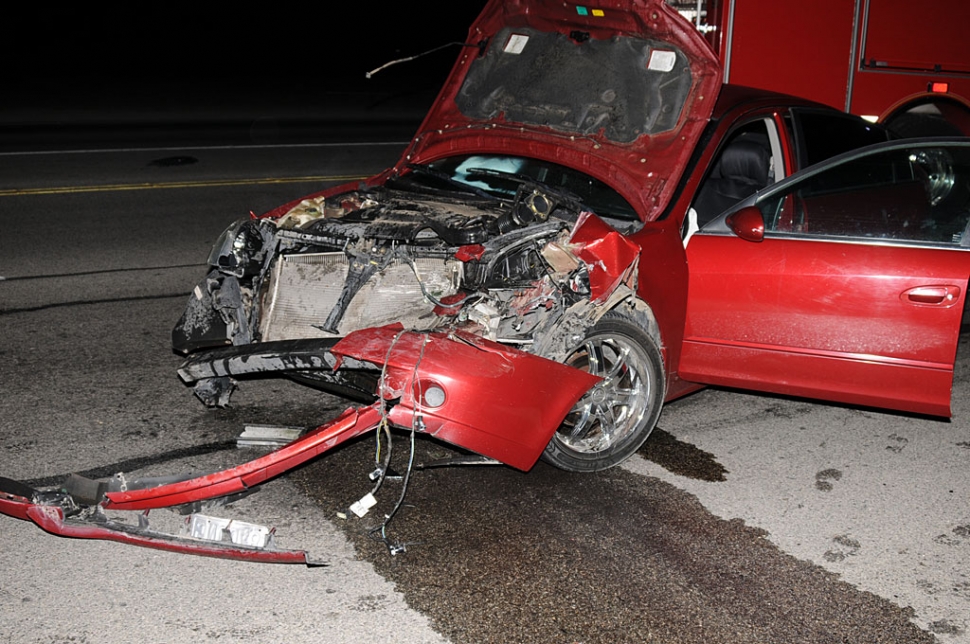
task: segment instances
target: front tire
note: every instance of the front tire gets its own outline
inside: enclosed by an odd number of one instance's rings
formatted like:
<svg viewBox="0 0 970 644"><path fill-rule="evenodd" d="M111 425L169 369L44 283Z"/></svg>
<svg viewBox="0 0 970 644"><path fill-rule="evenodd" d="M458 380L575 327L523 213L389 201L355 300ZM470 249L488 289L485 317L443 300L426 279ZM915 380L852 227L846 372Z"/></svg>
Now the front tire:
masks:
<svg viewBox="0 0 970 644"><path fill-rule="evenodd" d="M649 436L658 420L665 394L665 372L657 341L631 316L618 311L611 311L589 330L582 344L567 357L565 363L603 378L570 411L544 451L543 460L564 470L579 472L589 472L603 470L618 464L634 454Z"/></svg>

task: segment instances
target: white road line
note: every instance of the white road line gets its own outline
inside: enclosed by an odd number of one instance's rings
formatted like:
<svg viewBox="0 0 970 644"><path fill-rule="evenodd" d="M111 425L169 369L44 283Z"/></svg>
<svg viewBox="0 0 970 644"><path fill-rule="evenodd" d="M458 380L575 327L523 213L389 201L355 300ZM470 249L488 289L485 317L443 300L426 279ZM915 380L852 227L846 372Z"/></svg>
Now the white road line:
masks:
<svg viewBox="0 0 970 644"><path fill-rule="evenodd" d="M279 149L308 148L355 147L382 146L406 146L410 141L380 141L376 142L313 143L303 144L261 144L206 146L150 147L102 149L61 150L0 152L0 157L53 155L62 154L79 154L131 152L161 152L203 150Z"/></svg>

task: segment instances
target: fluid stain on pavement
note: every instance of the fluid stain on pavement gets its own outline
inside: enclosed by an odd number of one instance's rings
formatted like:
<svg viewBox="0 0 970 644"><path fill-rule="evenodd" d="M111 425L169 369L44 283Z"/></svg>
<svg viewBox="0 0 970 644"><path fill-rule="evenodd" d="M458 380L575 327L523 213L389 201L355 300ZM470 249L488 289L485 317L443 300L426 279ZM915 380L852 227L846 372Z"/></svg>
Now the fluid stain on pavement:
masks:
<svg viewBox="0 0 970 644"><path fill-rule="evenodd" d="M857 555L861 548L861 543L848 535L838 535L831 540L836 546L822 554L826 561L833 563L844 561L846 558Z"/></svg>
<svg viewBox="0 0 970 644"><path fill-rule="evenodd" d="M832 491L834 488L832 481L840 481L842 477L842 473L840 470L833 468L829 468L818 472L815 474L815 488L820 491L827 492Z"/></svg>
<svg viewBox="0 0 970 644"><path fill-rule="evenodd" d="M678 440L672 435L658 427L654 429L650 436L638 452L643 457L657 464L675 474L703 481L718 482L725 481L728 471L718 462L712 454L699 449L693 445Z"/></svg>
<svg viewBox="0 0 970 644"><path fill-rule="evenodd" d="M173 156L156 159L151 161L149 165L164 167L181 166L194 164L198 162L197 158L187 155L176 155L178 156Z"/></svg>
<svg viewBox="0 0 970 644"><path fill-rule="evenodd" d="M362 519L337 520L361 556L403 593L409 605L429 616L435 628L455 642L595 642L733 643L854 641L876 643L934 642L933 637L909 623L912 613L871 594L858 591L822 569L782 553L758 531L738 520L724 521L709 514L695 497L659 480L616 468L595 474L573 474L538 463L528 474L505 467L451 467L413 472L405 503L387 530L388 538L407 551L392 557L385 544L370 534L399 499L401 481L387 481L378 494L378 504ZM367 476L373 465L373 441L363 440L297 471L290 477L335 516L369 491L373 485ZM419 438L417 462L450 450L429 439ZM407 439L396 441L392 466L401 473L407 470Z"/></svg>

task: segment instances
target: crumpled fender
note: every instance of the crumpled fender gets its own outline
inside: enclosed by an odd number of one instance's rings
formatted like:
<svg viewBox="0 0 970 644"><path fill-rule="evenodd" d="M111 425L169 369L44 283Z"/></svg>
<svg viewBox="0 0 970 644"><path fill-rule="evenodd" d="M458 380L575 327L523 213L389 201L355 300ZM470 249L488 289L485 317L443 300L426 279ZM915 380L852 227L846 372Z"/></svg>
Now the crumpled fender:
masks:
<svg viewBox="0 0 970 644"><path fill-rule="evenodd" d="M570 247L586 265L589 277L591 301L602 304L622 283L627 283L631 290L636 291L636 277L640 248L591 212L583 212L574 227L569 240Z"/></svg>
<svg viewBox="0 0 970 644"><path fill-rule="evenodd" d="M533 466L570 409L600 378L574 368L460 331L425 333L406 331L398 324L352 332L332 348L332 352L339 360L348 357L386 367L380 394L385 399L400 399L389 413L390 422L402 427L411 427L416 415L420 418L421 430L447 442L497 460L521 470L528 470Z"/></svg>

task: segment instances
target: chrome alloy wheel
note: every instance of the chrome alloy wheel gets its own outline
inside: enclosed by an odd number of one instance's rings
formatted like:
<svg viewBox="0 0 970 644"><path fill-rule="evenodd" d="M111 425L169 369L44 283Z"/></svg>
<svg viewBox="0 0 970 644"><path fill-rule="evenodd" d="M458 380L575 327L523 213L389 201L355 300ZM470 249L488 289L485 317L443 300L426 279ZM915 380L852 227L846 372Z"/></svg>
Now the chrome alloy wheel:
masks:
<svg viewBox="0 0 970 644"><path fill-rule="evenodd" d="M577 404L566 417L556 436L564 446L576 452L591 454L606 451L622 442L637 430L647 411L652 383L644 375L647 370L647 360L642 349L625 336L607 333L591 336L566 360L567 364L603 378Z"/></svg>
<svg viewBox="0 0 970 644"><path fill-rule="evenodd" d="M599 471L615 466L635 453L651 433L659 417L665 394L665 372L661 352L655 336L647 331L650 321L647 315L625 308L607 313L589 330L585 338L565 360L566 364L601 377L601 381L588 391L567 415L549 442L542 456L543 460L565 470L579 472Z"/></svg>

